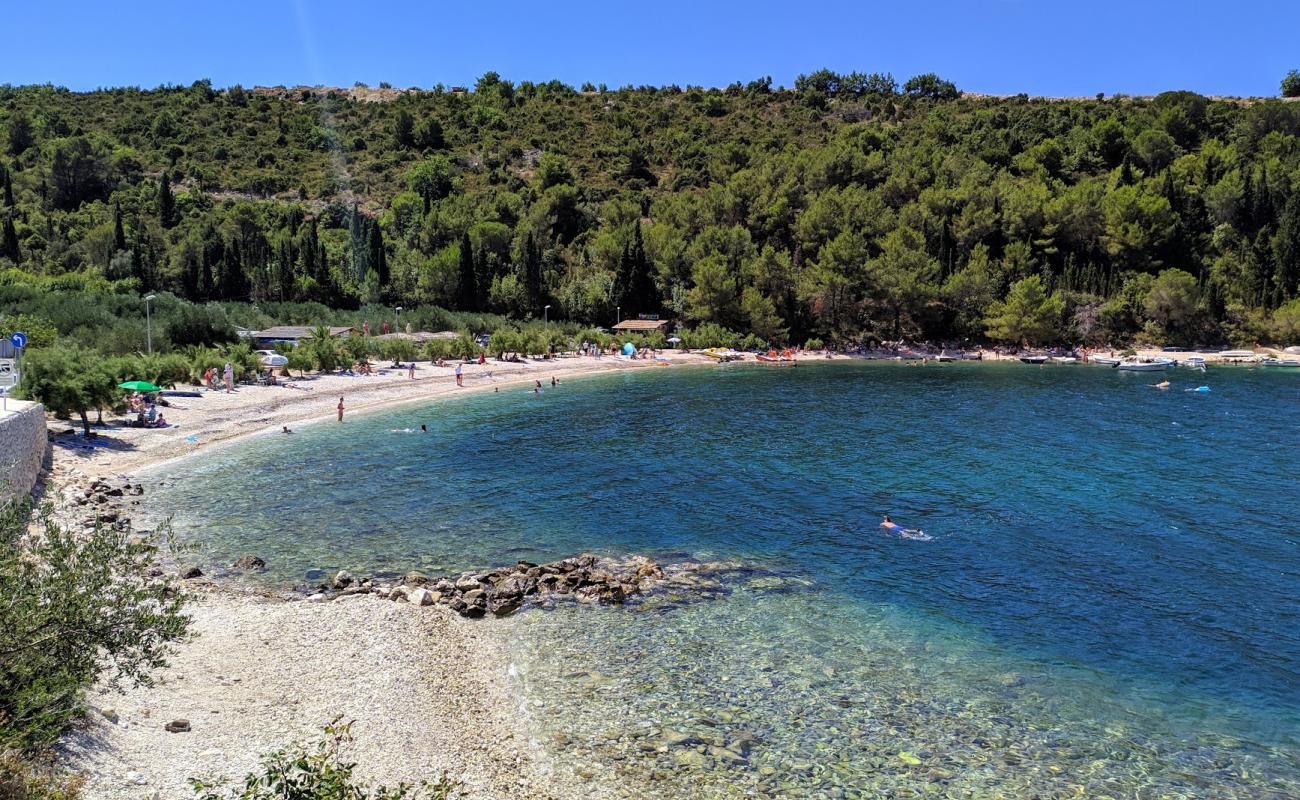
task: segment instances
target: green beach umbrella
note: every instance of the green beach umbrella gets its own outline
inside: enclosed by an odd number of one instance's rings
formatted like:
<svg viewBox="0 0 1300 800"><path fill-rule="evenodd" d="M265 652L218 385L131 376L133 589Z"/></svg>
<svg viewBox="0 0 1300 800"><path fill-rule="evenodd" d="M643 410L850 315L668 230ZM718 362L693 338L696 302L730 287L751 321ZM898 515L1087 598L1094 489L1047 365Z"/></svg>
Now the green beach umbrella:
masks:
<svg viewBox="0 0 1300 800"><path fill-rule="evenodd" d="M137 381L130 381L119 384L118 388L144 392L155 392L160 391L160 387L146 381L135 380Z"/></svg>

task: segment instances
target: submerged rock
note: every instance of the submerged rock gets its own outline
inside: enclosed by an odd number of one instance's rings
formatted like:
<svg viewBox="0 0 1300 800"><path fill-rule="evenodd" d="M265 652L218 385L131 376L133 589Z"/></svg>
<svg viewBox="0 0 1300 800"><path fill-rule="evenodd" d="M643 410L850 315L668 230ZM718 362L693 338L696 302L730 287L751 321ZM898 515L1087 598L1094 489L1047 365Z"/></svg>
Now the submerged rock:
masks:
<svg viewBox="0 0 1300 800"><path fill-rule="evenodd" d="M234 569L246 571L260 571L266 568L266 562L261 558L255 555L245 555L238 558L232 565Z"/></svg>

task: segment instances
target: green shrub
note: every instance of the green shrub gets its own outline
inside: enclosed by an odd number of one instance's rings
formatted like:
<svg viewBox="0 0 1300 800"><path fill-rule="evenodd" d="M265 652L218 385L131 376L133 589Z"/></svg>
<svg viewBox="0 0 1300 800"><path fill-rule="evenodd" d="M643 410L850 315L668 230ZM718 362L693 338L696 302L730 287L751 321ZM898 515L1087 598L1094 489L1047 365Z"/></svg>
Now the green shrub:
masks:
<svg viewBox="0 0 1300 800"><path fill-rule="evenodd" d="M173 577L151 577L161 539L99 526L89 533L67 531L53 520L51 506L40 507L33 519L25 506L10 504L0 510L0 584L5 588L0 606L0 749L33 750L53 743L71 720L82 714L84 692L99 679L111 686L150 684L149 671L165 665L171 645L186 636L189 618L182 612L186 598ZM24 536L32 528L36 535Z"/></svg>
<svg viewBox="0 0 1300 800"><path fill-rule="evenodd" d="M808 350L821 350L825 348L825 345L822 339L814 337L807 340L804 345L804 348Z"/></svg>
<svg viewBox="0 0 1300 800"><path fill-rule="evenodd" d="M343 749L353 742L349 723L340 723L337 719L325 729L325 738L312 750L300 747L278 751L264 757L258 770L246 776L241 784L231 787L228 781L220 779L190 779L198 800L445 800L460 787L443 775L435 782L425 781L418 785L400 784L395 787L374 787L355 778L356 764L344 758Z"/></svg>

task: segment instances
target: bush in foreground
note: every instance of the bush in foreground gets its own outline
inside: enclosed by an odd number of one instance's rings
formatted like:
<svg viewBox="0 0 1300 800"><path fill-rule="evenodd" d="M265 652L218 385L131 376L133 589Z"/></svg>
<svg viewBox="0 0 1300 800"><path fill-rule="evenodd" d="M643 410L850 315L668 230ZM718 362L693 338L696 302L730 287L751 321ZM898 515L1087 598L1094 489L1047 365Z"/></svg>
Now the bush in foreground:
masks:
<svg viewBox="0 0 1300 800"><path fill-rule="evenodd" d="M458 785L443 776L433 783L426 781L418 785L400 784L393 788L371 786L358 780L354 774L357 765L344 757L342 750L353 741L349 724L336 720L325 728L325 737L314 749L296 748L279 751L264 757L260 770L246 775L241 784L232 786L225 780L190 779L198 800L445 800L458 790Z"/></svg>
<svg viewBox="0 0 1300 800"><path fill-rule="evenodd" d="M88 533L68 531L54 521L47 505L32 515L27 509L10 504L0 508L0 692L0 749L35 754L55 741L70 721L83 713L84 693L93 683L148 685L150 671L165 665L172 644L186 636L189 619L183 612L185 598L172 578L151 576L158 551L156 540L101 525Z"/></svg>

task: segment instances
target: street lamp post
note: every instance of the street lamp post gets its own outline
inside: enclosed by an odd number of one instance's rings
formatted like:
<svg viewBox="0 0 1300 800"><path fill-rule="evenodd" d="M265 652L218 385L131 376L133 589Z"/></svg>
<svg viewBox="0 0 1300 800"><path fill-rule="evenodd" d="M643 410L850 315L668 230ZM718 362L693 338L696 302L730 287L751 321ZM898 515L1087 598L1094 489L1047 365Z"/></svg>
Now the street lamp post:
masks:
<svg viewBox="0 0 1300 800"><path fill-rule="evenodd" d="M616 324L621 323L621 308L616 305Z"/></svg>
<svg viewBox="0 0 1300 800"><path fill-rule="evenodd" d="M156 298L156 295L150 294L145 297L146 306L147 328L147 343L148 353L152 354L152 341L151 318L151 313L150 302Z"/></svg>
<svg viewBox="0 0 1300 800"><path fill-rule="evenodd" d="M398 305L395 309L395 316L394 331L395 333L400 332L400 313L404 308Z"/></svg>
<svg viewBox="0 0 1300 800"><path fill-rule="evenodd" d="M547 326L549 325L549 311L550 305L546 305L544 308L544 325Z"/></svg>

